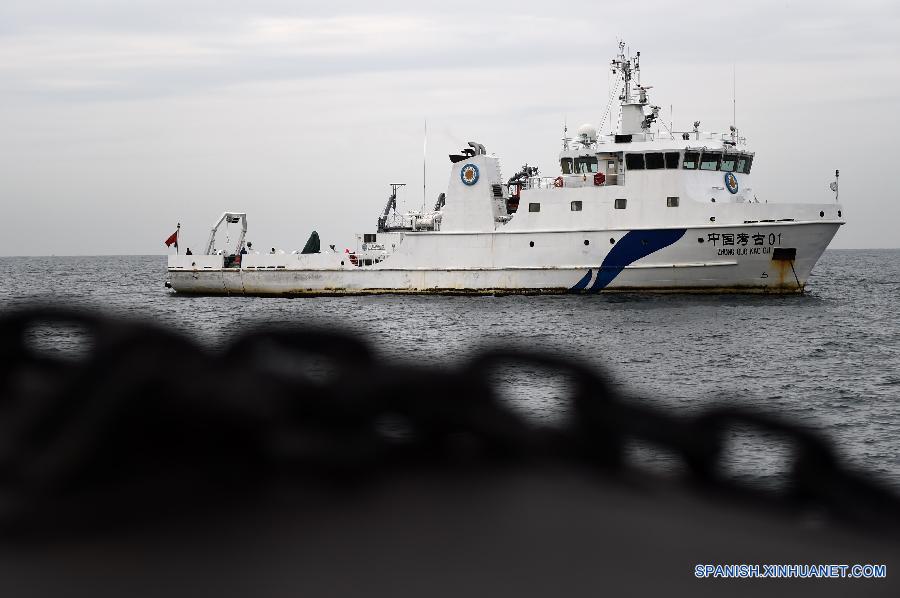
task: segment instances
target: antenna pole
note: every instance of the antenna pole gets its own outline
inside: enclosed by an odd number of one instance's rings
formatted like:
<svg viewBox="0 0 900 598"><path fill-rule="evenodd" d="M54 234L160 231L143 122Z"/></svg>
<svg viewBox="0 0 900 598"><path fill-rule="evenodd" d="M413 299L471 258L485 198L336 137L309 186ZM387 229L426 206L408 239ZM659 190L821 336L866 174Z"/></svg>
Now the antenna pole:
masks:
<svg viewBox="0 0 900 598"><path fill-rule="evenodd" d="M733 62L733 115L732 124L736 129L736 63Z"/></svg>
<svg viewBox="0 0 900 598"><path fill-rule="evenodd" d="M426 213L425 212L426 200L427 193L426 192L426 176L427 154L427 118L424 122L423 159L423 197L422 214Z"/></svg>

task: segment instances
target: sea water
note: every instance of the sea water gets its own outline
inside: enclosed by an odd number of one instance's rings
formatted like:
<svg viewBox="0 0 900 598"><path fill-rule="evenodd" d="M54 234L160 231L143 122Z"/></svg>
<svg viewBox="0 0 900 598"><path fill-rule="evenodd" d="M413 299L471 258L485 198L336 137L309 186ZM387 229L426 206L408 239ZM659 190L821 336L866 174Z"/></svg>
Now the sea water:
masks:
<svg viewBox="0 0 900 598"><path fill-rule="evenodd" d="M671 413L690 416L711 405L740 405L814 428L834 442L840 454L856 467L873 472L900 490L900 322L897 299L900 295L900 250L828 250L814 269L804 296L677 295L505 296L410 296L396 295L304 298L180 297L165 288L166 256L46 257L0 257L0 309L4 312L36 300L148 319L191 335L213 346L225 344L230 336L256 323L335 325L356 331L386 358L434 365L459 363L483 345L514 344L571 356L603 368L626 394ZM528 418L550 424L567 414L566 385L542 372L513 368L495 373L497 383ZM775 484L784 473L791 450L774 438L736 433L726 459L733 475ZM651 448L634 447L635 463L664 473L681 467L676 458ZM65 330L53 346L66 347Z"/></svg>

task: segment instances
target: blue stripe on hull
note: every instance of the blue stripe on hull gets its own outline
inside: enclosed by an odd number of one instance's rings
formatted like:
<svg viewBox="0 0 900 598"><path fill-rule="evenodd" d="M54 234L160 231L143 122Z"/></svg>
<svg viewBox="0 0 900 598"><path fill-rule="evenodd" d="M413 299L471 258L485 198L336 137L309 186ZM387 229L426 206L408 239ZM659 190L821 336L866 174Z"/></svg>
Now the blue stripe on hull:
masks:
<svg viewBox="0 0 900 598"><path fill-rule="evenodd" d="M588 290L592 292L598 292L610 284L625 267L659 250L674 244L684 236L686 229L657 229L651 230L630 231L621 238L606 256L598 270L597 278ZM583 291L590 280L592 270L570 289L574 292Z"/></svg>
<svg viewBox="0 0 900 598"><path fill-rule="evenodd" d="M584 290L590 282L593 275L593 270L590 268L586 275L577 283L570 289L570 292L579 292Z"/></svg>

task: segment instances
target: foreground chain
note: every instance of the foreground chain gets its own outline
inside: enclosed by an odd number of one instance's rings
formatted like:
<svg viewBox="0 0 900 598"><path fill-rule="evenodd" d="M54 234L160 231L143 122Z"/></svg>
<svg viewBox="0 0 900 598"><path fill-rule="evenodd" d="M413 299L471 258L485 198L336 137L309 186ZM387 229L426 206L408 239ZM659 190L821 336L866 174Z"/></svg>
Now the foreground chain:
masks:
<svg viewBox="0 0 900 598"><path fill-rule="evenodd" d="M614 477L640 477L627 460L624 448L633 440L655 445L681 458L689 485L716 496L826 515L856 525L891 528L900 523L900 500L879 481L842 463L829 443L812 431L770 415L731 407L713 408L693 417L679 417L616 395L606 378L594 369L567 357L513 348L484 351L455 367L423 367L385 361L357 336L335 331L275 328L250 330L217 352L156 325L45 306L0 317L0 522L2 529L25 528L75 497L120 485L150 480L179 485L185 495L200 487L251 488L272 479L307 479L311 476L358 481L405 468L446 469L566 464ZM564 374L571 388L569 417L558 426L535 426L501 400L495 381L501 368L512 367ZM735 427L752 428L764 438L787 440L794 448L787 478L769 490L741 484L722 473L726 437ZM79 359L35 349L33 331L75 326L85 332L88 351Z"/></svg>

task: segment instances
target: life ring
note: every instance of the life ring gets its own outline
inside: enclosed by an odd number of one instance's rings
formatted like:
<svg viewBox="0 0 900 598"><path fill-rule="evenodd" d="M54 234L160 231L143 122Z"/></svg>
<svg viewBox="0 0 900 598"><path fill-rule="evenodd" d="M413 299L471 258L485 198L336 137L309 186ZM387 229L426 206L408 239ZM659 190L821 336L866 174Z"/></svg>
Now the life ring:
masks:
<svg viewBox="0 0 900 598"><path fill-rule="evenodd" d="M602 186L605 182L606 178L604 174L599 172L594 174L593 178L593 182L595 186Z"/></svg>
<svg viewBox="0 0 900 598"><path fill-rule="evenodd" d="M554 184L553 182L554 187L560 188L564 186L564 181L562 176L559 176L554 179Z"/></svg>

